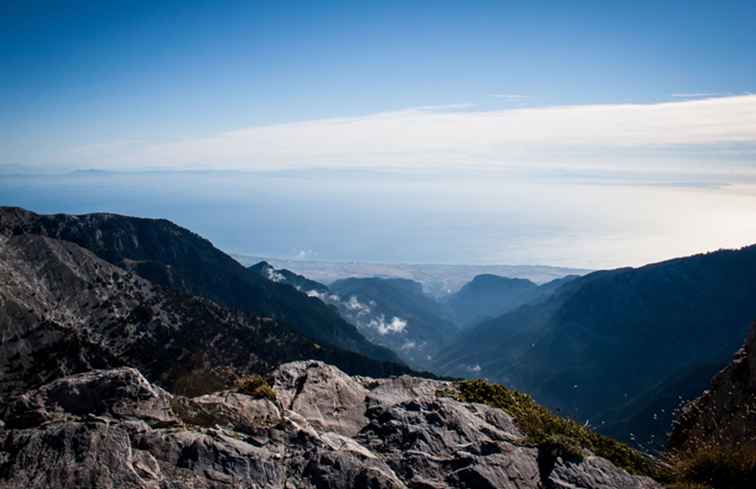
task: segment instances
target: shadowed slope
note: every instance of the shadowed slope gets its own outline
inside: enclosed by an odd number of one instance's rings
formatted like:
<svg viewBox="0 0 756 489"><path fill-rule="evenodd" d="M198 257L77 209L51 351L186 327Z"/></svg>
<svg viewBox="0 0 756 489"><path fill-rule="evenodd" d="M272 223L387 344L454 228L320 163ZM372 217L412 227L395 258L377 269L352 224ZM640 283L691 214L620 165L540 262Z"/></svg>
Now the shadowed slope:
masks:
<svg viewBox="0 0 756 489"><path fill-rule="evenodd" d="M314 343L279 321L229 311L206 299L187 296L158 287L130 272L111 265L75 244L36 235L26 234L9 238L0 237L0 376L0 393L13 393L73 372L124 365L139 367L150 379L170 389L176 389L181 379L191 374L203 374L207 382L222 385L239 375L250 372L265 372L285 361L314 358L330 362L354 373L377 375L404 373L407 369L392 363L374 361L357 354Z"/></svg>
<svg viewBox="0 0 756 489"><path fill-rule="evenodd" d="M480 366L480 375L531 393L542 402L580 420L588 420L600 428L629 419L633 424L623 424L628 433L612 433L630 440L630 434L650 424L652 420L638 418L623 408L649 395L664 381L670 390L682 387L675 379L697 370L702 375L710 375L708 365L724 365L740 344L747 324L756 314L756 245L739 250L722 251L672 260L635 269L629 268L593 273L560 287L555 295L541 304L526 306L476 327L441 355L437 365L441 373L453 375L469 374L469 365ZM664 392L668 400L655 406L668 412L675 408L684 392ZM644 443L661 443L666 428L658 426L653 440L635 440ZM648 399L635 405L649 406ZM688 381L705 382L708 378Z"/></svg>
<svg viewBox="0 0 756 489"><path fill-rule="evenodd" d="M132 271L156 284L192 295L205 297L229 308L257 315L269 316L286 322L297 331L316 341L359 353L381 361L399 361L390 350L369 343L352 325L342 319L337 312L287 285L273 282L247 270L232 258L216 248L207 240L188 230L162 219L147 219L108 214L64 215L39 215L17 208L0 208L0 233L10 235L33 233L73 242L91 251L101 258L117 266Z"/></svg>

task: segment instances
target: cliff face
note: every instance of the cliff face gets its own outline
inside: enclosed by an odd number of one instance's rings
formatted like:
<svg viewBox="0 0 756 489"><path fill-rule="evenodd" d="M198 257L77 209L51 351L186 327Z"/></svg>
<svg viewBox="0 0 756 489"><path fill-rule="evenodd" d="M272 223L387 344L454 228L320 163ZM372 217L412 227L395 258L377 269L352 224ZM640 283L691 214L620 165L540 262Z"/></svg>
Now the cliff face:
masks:
<svg viewBox="0 0 756 489"><path fill-rule="evenodd" d="M683 451L690 451L701 447L712 446L728 449L741 448L756 449L756 321L752 327L745 344L735 355L731 363L714 378L710 389L698 398L685 405L679 415L670 437L669 445L672 450Z"/></svg>
<svg viewBox="0 0 756 489"><path fill-rule="evenodd" d="M4 426L0 424L0 488L118 487L123 488L442 488L574 488L655 489L661 487L649 479L630 475L601 458L586 453L582 461L544 460L544 454L523 442L523 435L507 413L481 404L465 403L438 394L455 389L454 384L405 376L389 379L351 377L321 362L308 361L283 364L267 378L276 394L266 397L231 389L191 398L173 395L148 382L135 368L100 370L64 377L15 397L3 409Z"/></svg>

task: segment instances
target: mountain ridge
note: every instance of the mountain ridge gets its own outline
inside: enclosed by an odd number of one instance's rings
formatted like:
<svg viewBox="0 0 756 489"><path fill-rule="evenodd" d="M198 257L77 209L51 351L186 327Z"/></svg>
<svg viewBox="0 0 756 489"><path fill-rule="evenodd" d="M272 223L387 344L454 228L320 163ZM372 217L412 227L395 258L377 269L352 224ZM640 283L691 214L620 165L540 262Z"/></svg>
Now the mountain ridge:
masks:
<svg viewBox="0 0 756 489"><path fill-rule="evenodd" d="M227 307L253 314L270 316L285 321L302 334L319 342L366 355L377 360L401 363L396 355L387 349L371 344L351 325L330 308L291 287L273 282L247 270L235 260L213 246L211 242L193 232L164 219L139 218L109 213L84 214L75 216L66 214L41 215L19 208L0 208L0 233L10 235L29 233L44 235L76 243L117 266L127 269L159 285L192 295L205 297Z"/></svg>
<svg viewBox="0 0 756 489"><path fill-rule="evenodd" d="M639 267L595 272L562 285L552 297L536 306L528 305L477 326L439 356L438 372L448 375L470 374L466 368L472 365L481 367L478 374L529 392L546 405L581 420L588 420L601 429L619 420L604 417L630 400L640 396L658 381L687 366L706 363L723 365L743 340L744 328L756 313L756 246L735 250L724 250L675 259ZM661 444L665 432L655 431L655 440L634 440L641 443ZM628 441L641 420L629 432L612 434ZM676 406L665 405L667 415Z"/></svg>
<svg viewBox="0 0 756 489"><path fill-rule="evenodd" d="M350 261L343 262L322 260L290 259L257 256L232 253L233 257L247 267L264 260L278 269L286 269L327 285L337 280L347 278L403 278L422 283L424 291L434 298L441 299L455 292L479 274L488 273L506 277L525 278L541 285L572 273L582 275L594 271L588 269L541 265L479 265L445 264L381 263Z"/></svg>
<svg viewBox="0 0 756 489"><path fill-rule="evenodd" d="M482 274L476 276L459 290L445 299L444 303L458 324L464 329L501 315L523 305L546 299L565 283L575 279L577 275L568 275L539 285L527 279L506 277L492 274Z"/></svg>
<svg viewBox="0 0 756 489"><path fill-rule="evenodd" d="M310 358L326 360L354 373L380 375L409 373L408 369L394 363L374 361L358 354L318 344L272 318L251 317L243 313L229 311L206 299L183 295L154 285L133 273L114 266L75 244L38 235L26 234L8 238L0 236L0 326L4 334L0 347L0 394L11 394L60 376L96 368L108 368L126 365L138 367L152 380L174 390L194 378L203 378L209 385L223 385L240 375L265 372L286 361Z"/></svg>

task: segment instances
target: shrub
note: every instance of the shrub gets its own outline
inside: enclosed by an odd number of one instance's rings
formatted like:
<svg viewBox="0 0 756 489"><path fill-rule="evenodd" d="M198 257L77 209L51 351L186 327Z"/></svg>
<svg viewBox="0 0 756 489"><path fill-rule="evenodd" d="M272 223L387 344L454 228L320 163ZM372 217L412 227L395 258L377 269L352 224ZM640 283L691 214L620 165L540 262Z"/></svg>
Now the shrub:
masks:
<svg viewBox="0 0 756 489"><path fill-rule="evenodd" d="M248 375L240 378L237 383L237 387L239 392L243 393L255 398L266 398L272 401L275 401L277 397L275 390L259 375Z"/></svg>
<svg viewBox="0 0 756 489"><path fill-rule="evenodd" d="M538 445L539 449L547 453L553 458L560 457L567 460L583 461L583 449L575 439L561 434L551 434L546 436Z"/></svg>
<svg viewBox="0 0 756 489"><path fill-rule="evenodd" d="M702 446L692 451L681 452L669 455L668 460L673 472L674 479L691 487L701 487L717 489L753 489L756 485L756 447L727 448L715 445L713 446Z"/></svg>
<svg viewBox="0 0 756 489"><path fill-rule="evenodd" d="M586 449L608 460L631 473L639 475L645 475L658 479L666 479L662 466L650 457L615 440L600 435L589 428L569 419L554 415L547 409L539 405L528 395L512 390L500 385L492 384L482 380L469 380L457 383L457 394L452 396L461 401L481 403L504 410L513 417L515 423L525 434L527 443L554 455L569 459L582 458L582 450Z"/></svg>

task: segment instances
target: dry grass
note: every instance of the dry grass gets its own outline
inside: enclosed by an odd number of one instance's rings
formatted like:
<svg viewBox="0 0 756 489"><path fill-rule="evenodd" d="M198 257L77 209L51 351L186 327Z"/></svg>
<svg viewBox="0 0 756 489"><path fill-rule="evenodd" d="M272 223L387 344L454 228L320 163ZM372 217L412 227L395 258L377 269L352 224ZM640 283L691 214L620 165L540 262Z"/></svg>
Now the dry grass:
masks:
<svg viewBox="0 0 756 489"><path fill-rule="evenodd" d="M667 455L667 459L672 471L672 479L678 484L669 486L675 489L691 488L724 489L756 489L756 448L727 448L719 446L702 446L694 450Z"/></svg>
<svg viewBox="0 0 756 489"><path fill-rule="evenodd" d="M240 378L237 382L237 388L239 392L243 393L255 398L265 398L275 402L277 396L275 391L260 375L248 375Z"/></svg>
<svg viewBox="0 0 756 489"><path fill-rule="evenodd" d="M652 458L617 441L598 434L589 428L569 419L554 415L547 409L539 405L528 395L480 380L461 381L457 386L459 392L455 397L464 402L478 402L502 409L512 416L516 424L526 436L526 443L539 447L564 458L582 458L583 450L588 450L597 455L605 458L633 474L644 475L659 479L663 478L663 467Z"/></svg>

